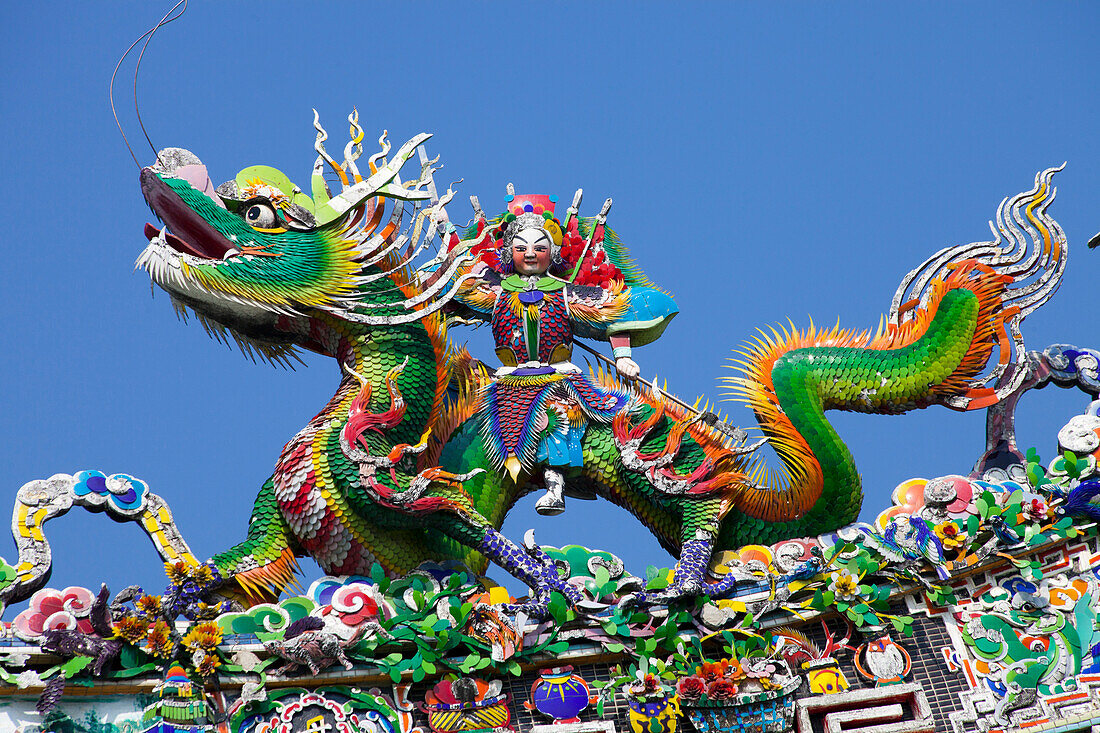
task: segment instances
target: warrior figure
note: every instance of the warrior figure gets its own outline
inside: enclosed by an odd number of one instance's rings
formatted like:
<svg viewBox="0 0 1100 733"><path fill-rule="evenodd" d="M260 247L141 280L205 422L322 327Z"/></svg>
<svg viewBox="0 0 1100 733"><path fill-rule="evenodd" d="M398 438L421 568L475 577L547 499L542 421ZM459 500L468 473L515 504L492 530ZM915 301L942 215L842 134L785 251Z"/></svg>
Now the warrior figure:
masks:
<svg viewBox="0 0 1100 733"><path fill-rule="evenodd" d="M571 360L574 336L610 341L618 374L629 381L639 377L639 367L632 357L632 348L656 340L678 310L670 297L654 288L628 261L614 233L605 227L609 198L597 218L577 217L582 192L578 190L563 225L554 215L555 198L544 195L515 195L509 183L507 212L487 222L474 196L475 221L463 243L450 231L449 247L470 246L481 255L474 269L480 276L459 290L457 298L464 316L490 321L498 358L503 363L484 392L480 409L481 429L490 457L517 482L536 478L540 467L547 493L536 502L536 511L549 516L563 512L565 493L582 498L596 498L582 486L566 485L566 477L583 467L582 440L589 421L606 424L630 402L625 392L597 388Z"/></svg>

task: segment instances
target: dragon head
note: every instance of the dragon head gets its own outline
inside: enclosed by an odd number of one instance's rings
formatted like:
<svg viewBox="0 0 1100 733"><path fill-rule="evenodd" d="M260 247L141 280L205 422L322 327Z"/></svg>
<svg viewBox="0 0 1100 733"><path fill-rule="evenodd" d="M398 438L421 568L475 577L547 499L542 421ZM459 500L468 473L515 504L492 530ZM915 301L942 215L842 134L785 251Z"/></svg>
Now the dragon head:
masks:
<svg viewBox="0 0 1100 733"><path fill-rule="evenodd" d="M435 194L430 184L433 168L422 153L421 177L403 183L398 176L402 167L429 135L423 133L406 142L388 162L389 145L382 134L382 151L369 159L370 174L364 179L355 164L363 134L355 115L350 116L353 137L345 150L343 163L337 163L324 150L326 135L315 115L318 157L313 176L313 197L306 195L281 172L266 166L247 167L237 177L215 188L205 167L194 153L176 147L160 151L156 164L141 170L142 195L165 227L144 226L149 243L137 261L156 285L168 292L181 316L193 311L208 330L219 337L228 332L246 352L273 361L287 361L297 345L324 353L332 352L317 333L315 316L325 314L354 323L371 323L371 308L385 307L381 313L394 315L408 296L408 282L395 284L393 273L402 270L403 262L395 262L399 248L410 240L402 231L401 220L411 202L419 236L425 216L437 209L420 206ZM333 197L323 175L326 164L337 176L343 189Z"/></svg>

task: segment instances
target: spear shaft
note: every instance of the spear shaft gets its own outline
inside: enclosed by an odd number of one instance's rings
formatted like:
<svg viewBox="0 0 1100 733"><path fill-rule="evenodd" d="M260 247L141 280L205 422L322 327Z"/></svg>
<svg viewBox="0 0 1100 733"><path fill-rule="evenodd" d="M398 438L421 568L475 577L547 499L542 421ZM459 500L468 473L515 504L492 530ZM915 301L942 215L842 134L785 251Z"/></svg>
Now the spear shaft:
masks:
<svg viewBox="0 0 1100 733"><path fill-rule="evenodd" d="M663 399L668 399L686 410L699 416L703 422L715 428L735 441L744 441L748 434L741 428L730 425L721 419L713 412L701 410L662 390L660 393ZM616 367L615 362L597 350L580 341L574 341L574 344L611 367ZM659 390L654 384L639 376L635 380L650 388L651 391Z"/></svg>

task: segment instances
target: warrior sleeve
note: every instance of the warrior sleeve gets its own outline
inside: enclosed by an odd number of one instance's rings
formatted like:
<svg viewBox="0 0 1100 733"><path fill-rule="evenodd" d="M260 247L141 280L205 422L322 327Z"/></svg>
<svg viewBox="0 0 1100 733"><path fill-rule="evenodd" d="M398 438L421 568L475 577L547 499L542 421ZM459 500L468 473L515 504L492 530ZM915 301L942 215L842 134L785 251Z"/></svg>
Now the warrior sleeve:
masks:
<svg viewBox="0 0 1100 733"><path fill-rule="evenodd" d="M631 346L642 346L656 340L663 332L668 323L678 312L675 302L670 296L652 287L641 285L625 285L612 283L610 288L579 286L570 287L567 298L575 335L585 338L608 340L613 336L630 336Z"/></svg>

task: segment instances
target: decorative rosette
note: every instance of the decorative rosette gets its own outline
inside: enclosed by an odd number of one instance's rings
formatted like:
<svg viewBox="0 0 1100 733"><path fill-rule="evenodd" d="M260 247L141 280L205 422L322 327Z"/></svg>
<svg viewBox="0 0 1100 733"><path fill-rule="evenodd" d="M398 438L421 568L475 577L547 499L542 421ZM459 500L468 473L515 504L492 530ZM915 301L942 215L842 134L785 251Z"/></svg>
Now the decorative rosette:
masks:
<svg viewBox="0 0 1100 733"><path fill-rule="evenodd" d="M135 516L143 510L150 489L145 482L127 474L119 473L108 476L101 471L85 470L75 474L73 492L78 497L84 497L86 503L96 506L104 506L117 513L127 516Z"/></svg>

